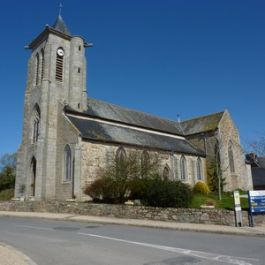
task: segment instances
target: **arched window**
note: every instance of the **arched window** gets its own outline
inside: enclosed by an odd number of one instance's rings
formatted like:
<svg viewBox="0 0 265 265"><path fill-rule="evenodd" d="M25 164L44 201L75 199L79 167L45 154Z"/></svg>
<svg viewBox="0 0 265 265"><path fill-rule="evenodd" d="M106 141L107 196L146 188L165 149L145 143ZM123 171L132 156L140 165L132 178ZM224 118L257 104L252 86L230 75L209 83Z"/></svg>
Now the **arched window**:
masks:
<svg viewBox="0 0 265 265"><path fill-rule="evenodd" d="M32 129L33 129L32 139L33 143L36 143L38 140L39 135L40 131L40 120L41 116L40 113L40 109L38 105L36 104L33 111L32 121L33 123Z"/></svg>
<svg viewBox="0 0 265 265"><path fill-rule="evenodd" d="M116 162L119 163L123 163L126 159L126 153L123 147L119 147L116 153Z"/></svg>
<svg viewBox="0 0 265 265"><path fill-rule="evenodd" d="M45 62L44 59L45 61L44 56L44 49L42 49L41 52L41 82L42 82L44 74L44 67L45 65L44 66Z"/></svg>
<svg viewBox="0 0 265 265"><path fill-rule="evenodd" d="M190 161L191 175L192 182L193 181L195 181L196 176L197 178L196 163L195 162L191 157Z"/></svg>
<svg viewBox="0 0 265 265"><path fill-rule="evenodd" d="M123 177L121 176L125 173L126 169L126 153L123 147L119 147L116 153L116 172L118 176Z"/></svg>
<svg viewBox="0 0 265 265"><path fill-rule="evenodd" d="M35 77L35 85L38 85L39 83L39 74L40 62L39 55L37 52L35 59L35 70L36 68Z"/></svg>
<svg viewBox="0 0 265 265"><path fill-rule="evenodd" d="M175 176L174 176L177 181L179 178L179 162L178 158L174 156L174 168Z"/></svg>
<svg viewBox="0 0 265 265"><path fill-rule="evenodd" d="M164 180L168 180L170 175L170 170L167 164L164 168L163 173L163 178Z"/></svg>
<svg viewBox="0 0 265 265"><path fill-rule="evenodd" d="M57 50L56 59L56 80L62 82L63 80L63 67L64 61L63 63L64 54L64 50L62 48L58 48Z"/></svg>
<svg viewBox="0 0 265 265"><path fill-rule="evenodd" d="M202 180L202 162L200 158L198 158L197 161L197 178L198 180Z"/></svg>
<svg viewBox="0 0 265 265"><path fill-rule="evenodd" d="M150 157L147 151L146 150L142 152L141 159L141 176L142 178L147 177L148 172L150 168Z"/></svg>
<svg viewBox="0 0 265 265"><path fill-rule="evenodd" d="M72 158L71 149L69 145L66 145L65 148L64 152L65 172L65 181L71 181L72 177Z"/></svg>
<svg viewBox="0 0 265 265"><path fill-rule="evenodd" d="M229 160L230 172L233 173L235 172L234 160L233 151L232 142L230 141L228 149L228 154Z"/></svg>
<svg viewBox="0 0 265 265"><path fill-rule="evenodd" d="M183 155L182 157L181 155L180 164L181 180L185 180L187 177L187 170L186 159Z"/></svg>

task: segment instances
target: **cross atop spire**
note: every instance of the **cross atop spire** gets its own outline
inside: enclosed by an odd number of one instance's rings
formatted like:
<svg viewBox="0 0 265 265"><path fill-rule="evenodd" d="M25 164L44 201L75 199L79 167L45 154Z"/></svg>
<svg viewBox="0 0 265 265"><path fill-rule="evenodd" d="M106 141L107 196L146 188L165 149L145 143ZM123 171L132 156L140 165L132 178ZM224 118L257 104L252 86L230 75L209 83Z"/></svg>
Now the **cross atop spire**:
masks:
<svg viewBox="0 0 265 265"><path fill-rule="evenodd" d="M60 3L59 6L59 16L61 16L63 6L61 1Z"/></svg>
<svg viewBox="0 0 265 265"><path fill-rule="evenodd" d="M71 35L71 34L64 21L63 20L62 16L61 15L63 6L62 2L60 2L59 7L59 13L57 18L53 26L52 27L58 31L59 31L67 35Z"/></svg>

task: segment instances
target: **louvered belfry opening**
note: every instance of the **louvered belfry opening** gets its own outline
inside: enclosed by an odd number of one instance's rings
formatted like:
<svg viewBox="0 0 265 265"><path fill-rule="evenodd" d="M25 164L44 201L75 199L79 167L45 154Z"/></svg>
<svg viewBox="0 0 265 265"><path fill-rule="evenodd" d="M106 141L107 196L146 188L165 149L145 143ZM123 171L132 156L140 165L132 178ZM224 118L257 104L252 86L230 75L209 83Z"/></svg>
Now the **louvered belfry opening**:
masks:
<svg viewBox="0 0 265 265"><path fill-rule="evenodd" d="M44 51L42 48L41 53L41 82L42 82L44 75L44 64L45 66L44 57Z"/></svg>
<svg viewBox="0 0 265 265"><path fill-rule="evenodd" d="M35 85L37 86L39 83L39 55L37 52L36 57L36 61L35 59L36 63L35 61L36 66L35 79Z"/></svg>
<svg viewBox="0 0 265 265"><path fill-rule="evenodd" d="M57 53L56 62L56 80L62 82L63 80L63 56L61 56L58 54Z"/></svg>

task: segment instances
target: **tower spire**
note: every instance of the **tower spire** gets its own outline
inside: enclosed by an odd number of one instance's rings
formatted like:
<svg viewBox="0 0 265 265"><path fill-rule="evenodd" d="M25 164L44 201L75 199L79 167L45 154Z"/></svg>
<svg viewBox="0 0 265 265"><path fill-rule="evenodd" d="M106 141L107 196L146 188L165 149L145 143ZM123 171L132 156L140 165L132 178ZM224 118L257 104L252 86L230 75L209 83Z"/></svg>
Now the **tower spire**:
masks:
<svg viewBox="0 0 265 265"><path fill-rule="evenodd" d="M60 2L59 7L59 11L58 16L53 26L52 27L58 31L59 31L67 35L71 35L71 34L64 21L63 20L62 16L61 13L62 15L62 10L63 6L62 2Z"/></svg>

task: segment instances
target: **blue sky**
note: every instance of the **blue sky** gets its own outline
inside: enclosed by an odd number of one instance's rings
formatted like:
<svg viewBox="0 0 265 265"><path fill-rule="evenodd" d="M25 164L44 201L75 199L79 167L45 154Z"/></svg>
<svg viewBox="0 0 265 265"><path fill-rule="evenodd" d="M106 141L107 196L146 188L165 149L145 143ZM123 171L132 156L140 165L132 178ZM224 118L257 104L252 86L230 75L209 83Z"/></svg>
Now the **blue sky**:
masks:
<svg viewBox="0 0 265 265"><path fill-rule="evenodd" d="M87 50L88 68L87 86L89 96L170 119L176 120L178 113L182 120L228 109L240 131L242 144L254 140L265 133L264 103L265 93L265 1L223 0L91 0L64 0L62 15L72 34L81 35L88 41L93 42L94 47ZM0 6L1 39L0 46L1 59L0 64L1 87L0 102L0 118L1 122L0 139L0 154L16 151L21 141L22 129L24 93L26 84L27 62L31 52L23 48L43 30L46 24L52 25L58 14L59 1L51 0L41 1L1 1Z"/></svg>

